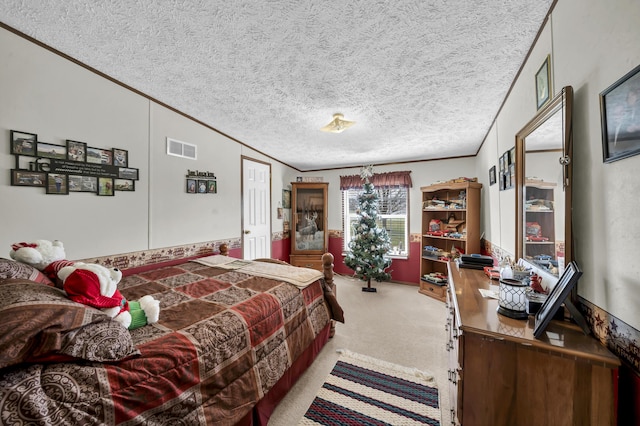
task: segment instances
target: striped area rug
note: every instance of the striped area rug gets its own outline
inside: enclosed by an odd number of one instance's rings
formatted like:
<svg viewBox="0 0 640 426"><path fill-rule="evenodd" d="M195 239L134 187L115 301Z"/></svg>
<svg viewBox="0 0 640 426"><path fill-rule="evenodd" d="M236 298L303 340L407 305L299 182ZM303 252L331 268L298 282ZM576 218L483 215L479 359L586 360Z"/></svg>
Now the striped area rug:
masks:
<svg viewBox="0 0 640 426"><path fill-rule="evenodd" d="M322 425L333 426L356 425L440 425L441 418L438 389L433 376L425 372L401 366L342 349L339 359L309 408L299 425Z"/></svg>

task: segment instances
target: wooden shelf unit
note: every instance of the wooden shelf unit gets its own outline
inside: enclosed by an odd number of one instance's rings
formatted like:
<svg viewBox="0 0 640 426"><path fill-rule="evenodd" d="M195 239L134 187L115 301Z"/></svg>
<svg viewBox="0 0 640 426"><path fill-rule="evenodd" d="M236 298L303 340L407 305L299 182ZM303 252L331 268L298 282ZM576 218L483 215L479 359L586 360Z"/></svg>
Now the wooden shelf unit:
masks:
<svg viewBox="0 0 640 426"><path fill-rule="evenodd" d="M434 283L424 280L425 275L432 273L439 273L446 276L448 259L440 260L440 256L425 252L425 246L430 246L441 250L442 254L449 255L454 247L467 254L480 253L480 196L482 184L475 182L464 182L452 183L442 183L421 187L422 197L422 230L421 247L422 253L420 265L420 285L419 292L444 302L446 298L446 283ZM450 225L462 234L461 239L448 236L430 235L430 224L432 220L439 220L442 228Z"/></svg>
<svg viewBox="0 0 640 426"><path fill-rule="evenodd" d="M542 231L542 236L546 241L532 241L525 237L525 245L524 254L526 259L532 259L539 255L550 255L552 259L556 259L557 253L556 241L554 199L554 192L557 186L555 183L527 179L525 186L525 200L539 200L540 204L534 205L529 208L524 208L525 218L525 228L529 228L528 224L533 223L537 223L540 227Z"/></svg>

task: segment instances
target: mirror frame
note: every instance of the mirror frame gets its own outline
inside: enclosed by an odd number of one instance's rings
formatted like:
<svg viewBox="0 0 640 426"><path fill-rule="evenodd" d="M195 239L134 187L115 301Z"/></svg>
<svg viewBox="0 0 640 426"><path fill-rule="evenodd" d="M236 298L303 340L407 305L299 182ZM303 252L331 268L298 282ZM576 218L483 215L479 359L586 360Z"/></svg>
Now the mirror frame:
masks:
<svg viewBox="0 0 640 426"><path fill-rule="evenodd" d="M571 86L566 86L537 113L516 135L516 191L515 195L516 211L516 259L524 258L524 239L525 235L524 220L525 165L525 138L558 111L563 110L563 153L559 163L563 170L563 184L565 208L565 233L564 237L565 251L565 265L574 262L572 232L572 170L573 148L572 106L573 102L573 90Z"/></svg>

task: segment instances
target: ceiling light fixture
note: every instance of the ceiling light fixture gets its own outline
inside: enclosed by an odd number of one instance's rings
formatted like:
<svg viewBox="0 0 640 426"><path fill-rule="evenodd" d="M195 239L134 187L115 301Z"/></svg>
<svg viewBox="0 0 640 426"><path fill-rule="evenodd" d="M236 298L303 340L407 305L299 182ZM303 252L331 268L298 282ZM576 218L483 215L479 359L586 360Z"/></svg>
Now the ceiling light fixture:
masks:
<svg viewBox="0 0 640 426"><path fill-rule="evenodd" d="M343 114L339 113L334 113L332 121L325 126L319 129L326 132L336 133L340 133L355 124L355 121L348 121L343 119Z"/></svg>

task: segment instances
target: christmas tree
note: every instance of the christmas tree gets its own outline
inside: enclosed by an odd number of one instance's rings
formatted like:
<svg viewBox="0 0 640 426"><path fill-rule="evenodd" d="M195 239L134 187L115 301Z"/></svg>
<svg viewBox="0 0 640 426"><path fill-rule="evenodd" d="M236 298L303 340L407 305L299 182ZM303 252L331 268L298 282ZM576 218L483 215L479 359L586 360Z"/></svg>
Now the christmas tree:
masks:
<svg viewBox="0 0 640 426"><path fill-rule="evenodd" d="M358 212L358 219L353 228L353 236L348 245L350 251L345 258L345 264L354 271L354 275L360 279L367 282L367 287L363 287L363 291L375 292L377 290L371 287L371 279L378 281L388 281L391 276L386 270L391 264L391 259L386 256L391 247L391 241L385 229L377 227L378 203L378 194L369 179L373 174L371 166L363 168L361 175L364 181L364 191L358 198L359 205Z"/></svg>

